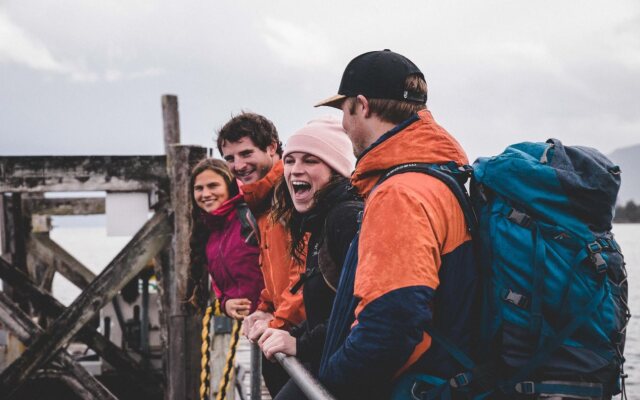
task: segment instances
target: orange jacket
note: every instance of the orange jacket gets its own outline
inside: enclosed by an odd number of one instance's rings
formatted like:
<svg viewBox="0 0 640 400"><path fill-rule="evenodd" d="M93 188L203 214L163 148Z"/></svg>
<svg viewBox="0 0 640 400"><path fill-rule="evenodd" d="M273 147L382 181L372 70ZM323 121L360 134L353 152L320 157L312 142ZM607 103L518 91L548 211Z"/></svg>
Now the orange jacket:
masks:
<svg viewBox="0 0 640 400"><path fill-rule="evenodd" d="M283 164L280 160L273 167L270 172L257 182L242 186L246 202L256 218L260 235L260 253L259 262L264 278L265 286L260 295L259 310L274 313L274 319L269 323L271 328L288 329L292 326L302 323L306 318L301 290L294 294L289 291L290 287L300 279L300 275L304 270L305 263L299 264L292 258L289 251L290 237L284 225L280 223L272 223L270 216L274 186L283 175Z"/></svg>
<svg viewBox="0 0 640 400"><path fill-rule="evenodd" d="M429 111L425 110L385 134L360 157L352 177L352 183L366 200L358 244L358 259L353 291L355 298L359 299L355 312L355 321L348 336L340 348L332 354L321 376L322 382L340 398L387 398L393 379L415 364L418 371L446 377L452 376L446 368L455 368L437 343L433 344L425 329L426 324L434 323L453 343L465 343L471 331L470 305L474 299L476 275L471 243L462 209L454 195L444 182L425 173L407 172L394 175L375 187L381 177L393 167L411 162L434 164L454 161L459 165L467 163L467 157L458 142L435 122Z"/></svg>
<svg viewBox="0 0 640 400"><path fill-rule="evenodd" d="M399 174L382 183L369 198L371 191L383 173L396 165L408 162L429 163L440 163L455 161L458 165L469 164L466 155L457 141L435 122L430 112L425 110L418 114L420 120L377 146L359 160L352 178L352 183L366 200L359 244L359 260L354 289L355 296L361 299L356 309L356 318L367 305L384 295L397 289L415 286L426 286L436 291L440 283L439 274L442 256L455 250L471 238L467 231L463 213L455 197L445 184L437 179L418 172ZM431 339L425 332L423 340L415 349L400 371L405 370L430 347ZM404 269L403 273L398 273L398 268Z"/></svg>

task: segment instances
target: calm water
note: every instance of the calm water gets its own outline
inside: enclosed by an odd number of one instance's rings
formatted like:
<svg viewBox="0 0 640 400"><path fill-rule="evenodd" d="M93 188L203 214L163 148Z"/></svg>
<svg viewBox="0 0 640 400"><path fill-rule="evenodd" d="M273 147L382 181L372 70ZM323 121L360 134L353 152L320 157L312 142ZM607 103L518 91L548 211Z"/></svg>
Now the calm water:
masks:
<svg viewBox="0 0 640 400"><path fill-rule="evenodd" d="M640 224L619 224L614 226L614 232L617 240L622 248L625 258L629 282L629 305L633 316L630 321L627 332L627 340L625 352L626 361L625 366L626 373L630 375L627 384L627 393L630 399L640 400L640 268Z"/></svg>
<svg viewBox="0 0 640 400"><path fill-rule="evenodd" d="M616 238L624 251L629 279L629 303L633 316L628 327L625 355L627 360L625 367L629 377L627 384L627 392L630 399L640 400L640 255L640 224L620 224L613 227ZM52 237L97 274L98 274L128 241L129 237L107 237L105 228L83 227L66 228L60 227L52 231ZM68 305L81 292L57 273L54 282L54 295L62 302Z"/></svg>

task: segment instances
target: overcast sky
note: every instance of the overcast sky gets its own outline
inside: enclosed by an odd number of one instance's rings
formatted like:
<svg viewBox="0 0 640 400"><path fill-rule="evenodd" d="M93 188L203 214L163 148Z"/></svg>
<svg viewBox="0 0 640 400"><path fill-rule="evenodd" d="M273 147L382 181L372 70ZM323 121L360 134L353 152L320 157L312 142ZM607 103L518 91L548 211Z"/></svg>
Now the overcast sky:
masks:
<svg viewBox="0 0 640 400"><path fill-rule="evenodd" d="M284 139L314 116L333 112L329 108L313 109L314 102L336 93L342 72L350 59L366 51L388 48L406 55L422 69L429 85L429 106L436 120L459 139L471 158L498 153L509 143L557 137L566 143L593 146L605 152L640 142L640 3L636 0L602 1L326 1L169 1L1 0L0 9L0 155L57 154L157 154L163 152L160 97L164 93L178 94L183 143L212 146L214 133L232 114L244 109L262 113L274 121Z"/></svg>

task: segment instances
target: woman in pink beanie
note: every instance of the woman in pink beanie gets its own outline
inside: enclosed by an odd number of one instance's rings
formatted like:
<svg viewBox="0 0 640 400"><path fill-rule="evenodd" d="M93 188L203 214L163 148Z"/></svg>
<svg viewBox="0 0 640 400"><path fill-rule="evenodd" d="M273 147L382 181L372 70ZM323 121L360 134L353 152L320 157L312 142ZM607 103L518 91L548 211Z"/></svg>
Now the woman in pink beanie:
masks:
<svg viewBox="0 0 640 400"><path fill-rule="evenodd" d="M292 290L302 290L307 320L300 326L290 332L269 328L258 341L267 358L272 359L276 351L295 356L307 365L313 374L317 374L325 338L327 325L333 302L341 268L350 244L358 229L357 216L363 210L362 200L348 190L350 177L355 161L351 143L339 120L329 117L323 117L312 121L292 135L288 141L283 154L284 174L275 191L277 205L272 213L273 220L283 222L290 231L292 240L290 251L293 258L301 259L306 248L304 244L308 238L308 252L306 260L306 270ZM291 379L276 396L275 400L307 398Z"/></svg>

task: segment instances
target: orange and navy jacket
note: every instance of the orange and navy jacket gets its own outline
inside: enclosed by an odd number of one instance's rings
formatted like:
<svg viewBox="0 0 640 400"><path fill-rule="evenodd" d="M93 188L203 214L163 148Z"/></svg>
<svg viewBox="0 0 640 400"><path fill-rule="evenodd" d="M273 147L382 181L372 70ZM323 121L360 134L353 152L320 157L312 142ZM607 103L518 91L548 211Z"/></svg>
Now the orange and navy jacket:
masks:
<svg viewBox="0 0 640 400"><path fill-rule="evenodd" d="M441 181L424 173L410 172L395 175L376 186L382 175L394 166L411 162L426 163L444 163L453 161L460 165L468 163L466 155L456 140L435 122L430 112L425 109L385 134L361 155L352 176L352 184L366 201L358 245L358 262L355 276L354 295L359 301L355 311L355 321L345 342L329 359L328 367L321 380L340 398L387 398L394 378L406 371L420 371L444 377L455 376L457 367L444 350L431 340L424 327L429 323L464 350L469 348L476 278L471 241L461 207L450 189Z"/></svg>
<svg viewBox="0 0 640 400"><path fill-rule="evenodd" d="M300 279L300 275L304 270L304 259L300 265L291 256L289 250L290 237L284 225L280 223L271 221L270 215L274 186L283 175L283 161L278 161L268 173L261 179L253 183L243 185L242 189L246 202L257 220L260 237L260 250L259 263L263 274L265 286L260 295L260 303L257 308L262 311L273 313L274 319L269 322L270 327L280 329L288 329L301 323L306 319L302 295L302 290L293 295L288 289Z"/></svg>

